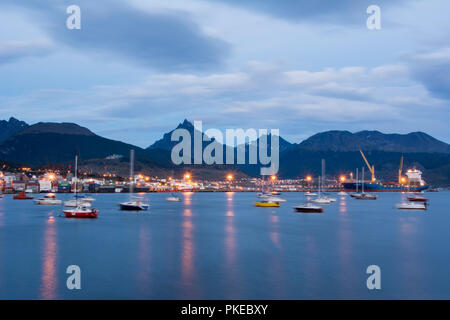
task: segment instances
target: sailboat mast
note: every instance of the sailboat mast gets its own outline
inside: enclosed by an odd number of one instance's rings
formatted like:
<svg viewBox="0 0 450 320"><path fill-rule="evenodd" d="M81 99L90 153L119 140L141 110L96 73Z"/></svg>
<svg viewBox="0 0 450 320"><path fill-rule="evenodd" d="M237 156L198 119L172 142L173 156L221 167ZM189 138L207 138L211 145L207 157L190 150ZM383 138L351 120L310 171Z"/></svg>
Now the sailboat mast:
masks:
<svg viewBox="0 0 450 320"><path fill-rule="evenodd" d="M356 193L358 193L359 185L359 170L360 169L356 168Z"/></svg>
<svg viewBox="0 0 450 320"><path fill-rule="evenodd" d="M364 193L364 174L365 170L364 172L364 167L362 167L362 193Z"/></svg>
<svg viewBox="0 0 450 320"><path fill-rule="evenodd" d="M133 192L134 182L134 149L131 149L130 152L130 175L131 179L130 190L130 196Z"/></svg>
<svg viewBox="0 0 450 320"><path fill-rule="evenodd" d="M75 192L76 205L78 208L78 204L77 189L77 174L78 168L77 170L78 164L78 157L76 154L75 159L75 189L74 194Z"/></svg>

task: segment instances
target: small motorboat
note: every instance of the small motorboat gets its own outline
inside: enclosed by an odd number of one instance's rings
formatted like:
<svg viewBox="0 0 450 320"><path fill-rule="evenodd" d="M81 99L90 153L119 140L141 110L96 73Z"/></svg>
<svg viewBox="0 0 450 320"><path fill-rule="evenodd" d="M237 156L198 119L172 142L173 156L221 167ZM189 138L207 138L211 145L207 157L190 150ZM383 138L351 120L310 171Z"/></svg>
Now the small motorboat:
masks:
<svg viewBox="0 0 450 320"><path fill-rule="evenodd" d="M62 203L62 201L57 199L56 198L55 194L51 193L49 193L43 197L35 200L35 203L39 205L61 205Z"/></svg>
<svg viewBox="0 0 450 320"><path fill-rule="evenodd" d="M180 202L181 200L182 199L175 194L170 194L172 195L168 197L165 199L169 202Z"/></svg>
<svg viewBox="0 0 450 320"><path fill-rule="evenodd" d="M286 200L282 198L276 196L268 195L264 195L260 197L260 198L269 200L273 202L277 202L279 203L286 202Z"/></svg>
<svg viewBox="0 0 450 320"><path fill-rule="evenodd" d="M416 210L427 210L427 205L426 203L408 202L403 202L396 205L397 209Z"/></svg>
<svg viewBox="0 0 450 320"><path fill-rule="evenodd" d="M76 199L72 199L74 200L69 200L64 202L64 206L67 207L76 207L81 204L85 206L86 207L91 207L91 203L86 201L83 199L78 200Z"/></svg>
<svg viewBox="0 0 450 320"><path fill-rule="evenodd" d="M331 202L331 200L326 197L319 197L317 198L312 200L311 202L317 204L330 204Z"/></svg>
<svg viewBox="0 0 450 320"><path fill-rule="evenodd" d="M281 193L277 191L273 191L272 190L271 195L281 195Z"/></svg>
<svg viewBox="0 0 450 320"><path fill-rule="evenodd" d="M16 195L12 197L14 198L12 199L17 200L26 200L33 199L33 196L27 196L25 192L21 192Z"/></svg>
<svg viewBox="0 0 450 320"><path fill-rule="evenodd" d="M309 203L307 204L293 207L295 211L305 213L322 213L323 211L323 207L313 205Z"/></svg>
<svg viewBox="0 0 450 320"><path fill-rule="evenodd" d="M258 207L280 207L280 203L278 202L274 202L270 200L261 200L263 201L255 202L254 201L254 205Z"/></svg>
<svg viewBox="0 0 450 320"><path fill-rule="evenodd" d="M306 196L317 196L317 194L315 193L313 193L309 191L308 191L303 194Z"/></svg>
<svg viewBox="0 0 450 320"><path fill-rule="evenodd" d="M324 196L322 197L330 201L331 202L336 202L337 200L338 199L328 196Z"/></svg>
<svg viewBox="0 0 450 320"><path fill-rule="evenodd" d="M73 209L67 209L63 210L64 215L65 214L66 218L97 218L98 216L98 209L85 207L85 204L80 204L80 205Z"/></svg>
<svg viewBox="0 0 450 320"><path fill-rule="evenodd" d="M336 194L339 196L347 196L348 194L344 191L340 191L340 192Z"/></svg>
<svg viewBox="0 0 450 320"><path fill-rule="evenodd" d="M85 202L93 203L92 202L96 200L94 198L83 195L76 195L75 198L77 198L82 201Z"/></svg>
<svg viewBox="0 0 450 320"><path fill-rule="evenodd" d="M372 194L368 193L357 193L359 194L355 194L354 198L360 200L375 200L377 199L377 195Z"/></svg>
<svg viewBox="0 0 450 320"><path fill-rule="evenodd" d="M409 196L407 197L408 201L415 202L427 202L428 200L428 199L422 196L418 195L412 195L414 196Z"/></svg>
<svg viewBox="0 0 450 320"><path fill-rule="evenodd" d="M120 203L120 209L126 211L137 211L148 210L149 206L149 204L148 203L144 203L141 198L134 198L136 199L126 202Z"/></svg>

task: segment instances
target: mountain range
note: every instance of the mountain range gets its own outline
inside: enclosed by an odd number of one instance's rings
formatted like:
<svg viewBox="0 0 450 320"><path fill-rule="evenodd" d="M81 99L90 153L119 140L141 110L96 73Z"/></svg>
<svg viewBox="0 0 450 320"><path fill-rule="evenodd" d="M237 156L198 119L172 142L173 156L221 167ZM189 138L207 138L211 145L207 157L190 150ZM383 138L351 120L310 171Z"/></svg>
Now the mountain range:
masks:
<svg viewBox="0 0 450 320"><path fill-rule="evenodd" d="M179 142L170 141L173 130L163 135L161 139L155 142L145 149L130 144L101 137L88 129L73 123L56 123L42 122L31 125L13 118L8 121L0 121L0 160L4 162L40 166L72 163L75 155L78 154L82 160L81 165L92 171L106 169L119 171L126 175L129 150L134 148L136 156L136 169L154 175L180 174L187 170L202 178L223 178L226 173L232 171L237 176L258 176L260 165L188 165L174 166L170 158L171 148ZM308 174L320 175L320 161L323 157L327 162L327 175L332 176L349 173L365 165L359 152L360 148L364 151L370 163L375 166L377 178L395 181L401 155L405 157L405 168L416 167L422 170L427 181L439 185L450 185L450 145L421 132L415 132L407 134L385 134L378 131L364 131L353 133L346 131L328 131L314 135L299 143L291 143L279 136L280 156L280 165L279 176L289 178L303 177ZM174 129L186 129L193 135L195 129L192 123L186 119ZM123 155L123 158L107 161L106 157L114 154ZM248 158L248 142L245 147L247 160ZM204 141L203 148L210 143Z"/></svg>

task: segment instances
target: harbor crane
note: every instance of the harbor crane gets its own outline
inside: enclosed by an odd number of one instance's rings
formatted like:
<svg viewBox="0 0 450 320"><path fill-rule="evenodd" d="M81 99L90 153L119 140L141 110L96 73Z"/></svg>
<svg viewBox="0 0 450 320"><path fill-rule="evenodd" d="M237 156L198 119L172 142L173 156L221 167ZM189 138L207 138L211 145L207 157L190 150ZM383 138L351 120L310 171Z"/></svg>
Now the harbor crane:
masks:
<svg viewBox="0 0 450 320"><path fill-rule="evenodd" d="M404 182L404 178L402 176L402 172L404 159L403 154L401 157L399 169L398 176L398 183L401 184Z"/></svg>
<svg viewBox="0 0 450 320"><path fill-rule="evenodd" d="M375 169L373 165L371 166L369 163L362 150L360 148L360 152L368 168L371 173L372 178L371 179L372 182L375 182L376 181L375 174Z"/></svg>

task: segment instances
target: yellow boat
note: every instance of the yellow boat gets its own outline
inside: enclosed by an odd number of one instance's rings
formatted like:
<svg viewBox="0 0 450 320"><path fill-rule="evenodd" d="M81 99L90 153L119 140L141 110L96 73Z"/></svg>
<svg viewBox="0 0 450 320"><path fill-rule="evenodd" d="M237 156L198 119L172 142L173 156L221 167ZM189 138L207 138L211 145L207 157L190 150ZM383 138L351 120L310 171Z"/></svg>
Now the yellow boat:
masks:
<svg viewBox="0 0 450 320"><path fill-rule="evenodd" d="M260 202L254 202L254 205L258 207L280 207L280 203L276 202L264 201Z"/></svg>

